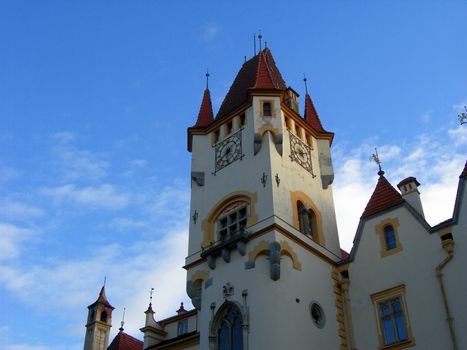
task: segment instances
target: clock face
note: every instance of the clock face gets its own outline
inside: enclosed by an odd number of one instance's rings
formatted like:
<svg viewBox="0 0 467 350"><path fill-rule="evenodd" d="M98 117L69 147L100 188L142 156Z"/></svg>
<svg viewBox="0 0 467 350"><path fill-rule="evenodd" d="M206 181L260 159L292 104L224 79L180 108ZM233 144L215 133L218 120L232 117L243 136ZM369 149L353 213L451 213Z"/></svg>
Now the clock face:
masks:
<svg viewBox="0 0 467 350"><path fill-rule="evenodd" d="M290 132L289 133L290 143L290 147L291 151L290 158L291 160L296 162L301 165L301 166L312 174L313 174L312 167L311 154L311 150L309 146L305 144L302 140Z"/></svg>
<svg viewBox="0 0 467 350"><path fill-rule="evenodd" d="M240 130L234 134L216 145L215 148L215 173L235 161L243 157L242 150L241 130Z"/></svg>

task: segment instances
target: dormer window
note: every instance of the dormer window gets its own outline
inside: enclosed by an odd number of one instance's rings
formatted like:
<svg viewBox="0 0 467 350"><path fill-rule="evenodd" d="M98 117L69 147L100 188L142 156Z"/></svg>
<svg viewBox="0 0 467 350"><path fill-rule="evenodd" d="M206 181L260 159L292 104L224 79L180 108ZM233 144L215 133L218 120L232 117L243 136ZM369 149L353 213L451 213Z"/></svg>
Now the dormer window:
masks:
<svg viewBox="0 0 467 350"><path fill-rule="evenodd" d="M266 117L271 117L272 115L272 106L271 102L264 102L262 108L263 106L263 116Z"/></svg>
<svg viewBox="0 0 467 350"><path fill-rule="evenodd" d="M178 336L188 333L188 321L189 320L185 319L178 322L177 333Z"/></svg>

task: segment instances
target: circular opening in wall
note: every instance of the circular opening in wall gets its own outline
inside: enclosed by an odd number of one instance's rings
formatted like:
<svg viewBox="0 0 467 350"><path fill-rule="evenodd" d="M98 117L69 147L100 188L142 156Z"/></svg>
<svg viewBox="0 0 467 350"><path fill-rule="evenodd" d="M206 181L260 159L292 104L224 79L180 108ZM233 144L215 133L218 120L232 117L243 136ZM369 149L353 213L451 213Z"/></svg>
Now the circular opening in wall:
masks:
<svg viewBox="0 0 467 350"><path fill-rule="evenodd" d="M316 327L321 328L323 328L325 324L325 316L324 312L322 308L318 303L314 301L310 303L310 312L312 320Z"/></svg>

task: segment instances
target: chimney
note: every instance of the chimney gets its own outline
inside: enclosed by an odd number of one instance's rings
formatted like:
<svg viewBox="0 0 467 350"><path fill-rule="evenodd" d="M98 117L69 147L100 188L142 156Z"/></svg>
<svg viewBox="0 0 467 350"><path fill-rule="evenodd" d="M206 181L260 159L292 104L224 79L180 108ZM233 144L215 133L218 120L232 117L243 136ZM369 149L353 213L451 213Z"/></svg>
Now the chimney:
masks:
<svg viewBox="0 0 467 350"><path fill-rule="evenodd" d="M420 192L417 190L420 184L415 177L408 177L403 180L397 185L401 193L403 198L424 218L424 214L422 204L420 197Z"/></svg>

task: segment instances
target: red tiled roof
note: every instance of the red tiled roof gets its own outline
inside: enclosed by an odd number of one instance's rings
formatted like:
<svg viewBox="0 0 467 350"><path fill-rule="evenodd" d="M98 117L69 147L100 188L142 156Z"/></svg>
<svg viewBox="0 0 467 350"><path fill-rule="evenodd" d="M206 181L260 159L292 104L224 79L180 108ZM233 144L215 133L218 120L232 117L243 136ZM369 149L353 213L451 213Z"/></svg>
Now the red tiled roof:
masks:
<svg viewBox="0 0 467 350"><path fill-rule="evenodd" d="M202 102L200 108L200 109L195 127L203 127L208 125L214 120L212 106L212 105L209 88L204 91Z"/></svg>
<svg viewBox="0 0 467 350"><path fill-rule="evenodd" d="M286 90L286 85L276 65L272 55L269 49L265 49L243 64L218 111L216 118L221 118L237 108L247 101L248 95L248 90L253 89L261 89L282 90Z"/></svg>
<svg viewBox="0 0 467 350"><path fill-rule="evenodd" d="M378 182L372 195L361 217L361 218L365 218L400 204L404 202L404 200L399 192L389 183L382 173L379 178Z"/></svg>
<svg viewBox="0 0 467 350"><path fill-rule="evenodd" d="M105 292L105 286L103 286L100 291L98 299L92 304L87 307L90 308L97 304L98 303L102 304L110 308L114 309L114 308L109 302L106 297Z"/></svg>
<svg viewBox="0 0 467 350"><path fill-rule="evenodd" d="M143 348L143 342L127 334L122 331L120 331L115 337L107 349L108 350L142 350Z"/></svg>
<svg viewBox="0 0 467 350"><path fill-rule="evenodd" d="M462 178L467 176L467 160L464 167L464 168L462 172L459 177Z"/></svg>
<svg viewBox="0 0 467 350"><path fill-rule="evenodd" d="M311 98L308 93L307 93L305 97L305 109L304 118L307 123L315 130L321 132L326 132L322 125L315 108Z"/></svg>

